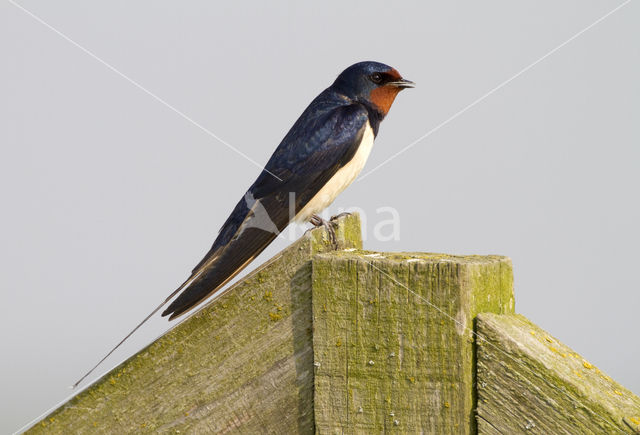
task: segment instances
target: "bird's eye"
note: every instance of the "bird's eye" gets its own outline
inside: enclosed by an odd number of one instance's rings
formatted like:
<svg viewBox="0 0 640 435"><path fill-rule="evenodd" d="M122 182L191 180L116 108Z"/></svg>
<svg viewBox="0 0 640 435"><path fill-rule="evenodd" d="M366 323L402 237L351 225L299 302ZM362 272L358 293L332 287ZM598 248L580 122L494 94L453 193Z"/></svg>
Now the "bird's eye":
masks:
<svg viewBox="0 0 640 435"><path fill-rule="evenodd" d="M374 83L378 84L382 83L383 79L382 75L379 73L375 73L371 75L370 78Z"/></svg>

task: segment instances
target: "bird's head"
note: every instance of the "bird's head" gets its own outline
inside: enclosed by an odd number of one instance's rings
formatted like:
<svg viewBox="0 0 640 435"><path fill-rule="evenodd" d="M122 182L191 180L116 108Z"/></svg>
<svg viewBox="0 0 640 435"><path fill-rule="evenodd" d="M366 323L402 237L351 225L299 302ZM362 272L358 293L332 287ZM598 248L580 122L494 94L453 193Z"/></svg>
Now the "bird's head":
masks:
<svg viewBox="0 0 640 435"><path fill-rule="evenodd" d="M414 87L414 83L408 80L403 79L399 72L395 69L387 65L378 62L368 61L357 63L349 67L340 74L332 86L337 91L349 98L360 102L369 104L379 111L383 116L387 114L396 96L402 89Z"/></svg>

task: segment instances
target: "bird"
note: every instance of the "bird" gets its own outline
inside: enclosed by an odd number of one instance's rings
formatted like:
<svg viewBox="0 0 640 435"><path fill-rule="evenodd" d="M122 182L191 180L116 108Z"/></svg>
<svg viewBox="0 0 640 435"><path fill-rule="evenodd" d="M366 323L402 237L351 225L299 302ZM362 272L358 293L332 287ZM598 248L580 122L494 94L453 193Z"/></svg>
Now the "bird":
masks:
<svg viewBox="0 0 640 435"><path fill-rule="evenodd" d="M363 168L370 154L381 123L388 113L396 97L401 90L414 87L414 83L403 78L396 69L380 62L365 61L353 64L340 73L332 84L313 99L282 140L257 178L237 204L221 228L211 248L191 272L190 276L112 350L94 369L143 324L175 296L179 294L162 313L163 317L169 316L170 321L190 311L230 281L260 254L292 221L327 227L335 243L331 223L318 216L340 193L354 181ZM73 386L76 387L91 371Z"/></svg>
<svg viewBox="0 0 640 435"><path fill-rule="evenodd" d="M268 161L263 170L236 206L222 227L210 250L193 270L191 275L178 290L182 292L162 314L172 320L184 314L223 286L260 254L292 220L298 222L310 222L316 226L326 226L331 233L331 224L318 216L358 175L367 161L381 122L387 114L398 93L403 89L414 86L413 82L403 79L397 70L382 63L369 61L356 63L342 72L333 83L313 100L291 128Z"/></svg>

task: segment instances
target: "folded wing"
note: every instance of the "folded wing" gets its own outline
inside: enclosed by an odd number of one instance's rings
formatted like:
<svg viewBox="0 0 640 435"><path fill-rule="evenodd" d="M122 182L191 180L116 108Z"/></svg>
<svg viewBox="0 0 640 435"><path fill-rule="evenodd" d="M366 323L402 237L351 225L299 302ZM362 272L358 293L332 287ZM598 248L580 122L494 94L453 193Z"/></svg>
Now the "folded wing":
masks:
<svg viewBox="0 0 640 435"><path fill-rule="evenodd" d="M190 310L224 285L241 271L273 241L292 219L335 173L353 157L359 144L368 120L366 108L358 104L340 104L328 109L322 93L306 110L289 132L272 156L259 177L239 202L221 229L211 249L194 269L191 276L173 293L182 292L161 315L174 319Z"/></svg>

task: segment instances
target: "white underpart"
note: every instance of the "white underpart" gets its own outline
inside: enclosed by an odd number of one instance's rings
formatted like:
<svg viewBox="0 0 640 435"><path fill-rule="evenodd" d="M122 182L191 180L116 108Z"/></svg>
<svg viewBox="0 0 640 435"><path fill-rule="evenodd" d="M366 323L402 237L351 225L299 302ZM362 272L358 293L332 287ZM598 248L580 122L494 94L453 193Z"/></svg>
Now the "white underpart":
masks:
<svg viewBox="0 0 640 435"><path fill-rule="evenodd" d="M296 222L305 222L309 220L312 215L319 213L332 203L339 194L354 181L363 168L371 152L374 140L374 133L368 122L367 123L360 144L352 159L338 171L298 213L295 217Z"/></svg>

